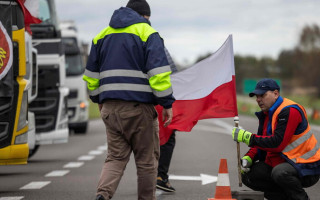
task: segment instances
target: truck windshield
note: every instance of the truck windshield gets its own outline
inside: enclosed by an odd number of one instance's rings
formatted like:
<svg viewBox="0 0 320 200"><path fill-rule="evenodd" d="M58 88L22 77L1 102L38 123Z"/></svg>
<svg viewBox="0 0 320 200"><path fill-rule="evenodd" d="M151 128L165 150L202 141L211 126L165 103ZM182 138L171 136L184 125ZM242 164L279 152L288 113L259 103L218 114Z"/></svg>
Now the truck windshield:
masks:
<svg viewBox="0 0 320 200"><path fill-rule="evenodd" d="M84 68L82 64L81 55L79 54L76 54L72 55L65 55L66 63L66 74L67 76L71 76L82 75L84 71Z"/></svg>
<svg viewBox="0 0 320 200"><path fill-rule="evenodd" d="M54 1L50 0L39 0L39 14L38 18L43 21L42 22L41 24L46 24L53 25L58 29L57 17L55 8Z"/></svg>

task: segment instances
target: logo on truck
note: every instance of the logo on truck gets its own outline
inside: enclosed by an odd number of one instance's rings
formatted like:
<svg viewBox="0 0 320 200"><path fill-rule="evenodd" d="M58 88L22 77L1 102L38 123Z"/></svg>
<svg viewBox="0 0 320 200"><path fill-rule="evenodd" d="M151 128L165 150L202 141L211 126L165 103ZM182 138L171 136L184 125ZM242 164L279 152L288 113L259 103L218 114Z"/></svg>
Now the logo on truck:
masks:
<svg viewBox="0 0 320 200"><path fill-rule="evenodd" d="M1 21L0 22L0 80L5 76L10 69L12 65L12 56L13 52L12 47L12 43L11 39L3 25Z"/></svg>

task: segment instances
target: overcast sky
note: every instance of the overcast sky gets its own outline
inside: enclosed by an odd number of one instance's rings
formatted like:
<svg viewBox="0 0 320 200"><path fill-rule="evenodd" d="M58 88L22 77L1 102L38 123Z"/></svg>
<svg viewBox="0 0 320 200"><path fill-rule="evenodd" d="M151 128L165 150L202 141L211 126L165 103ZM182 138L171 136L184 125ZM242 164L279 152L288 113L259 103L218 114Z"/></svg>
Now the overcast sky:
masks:
<svg viewBox="0 0 320 200"><path fill-rule="evenodd" d="M234 50L235 54L260 56L269 56L276 58L281 50L293 48L297 44L300 32L303 27L308 24L315 24L320 25L320 0L206 0L148 0L151 10L151 16L150 20L153 26L160 34L164 38L166 47L168 48L175 60L181 63L187 62L193 62L196 57L211 52L215 52L223 43L227 38L229 34L233 35ZM114 10L126 5L128 1L124 0L56 0L57 11L60 20L74 20L79 30L80 38L87 42L91 42L92 38L104 28L108 25Z"/></svg>

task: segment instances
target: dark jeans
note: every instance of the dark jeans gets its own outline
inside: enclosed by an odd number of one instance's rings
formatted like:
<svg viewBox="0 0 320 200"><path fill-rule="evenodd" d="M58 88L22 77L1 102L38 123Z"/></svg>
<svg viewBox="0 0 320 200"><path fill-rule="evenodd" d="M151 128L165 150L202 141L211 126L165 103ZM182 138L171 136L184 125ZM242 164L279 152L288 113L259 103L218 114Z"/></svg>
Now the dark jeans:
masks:
<svg viewBox="0 0 320 200"><path fill-rule="evenodd" d="M171 135L169 139L165 144L160 146L160 155L158 167L158 177L160 176L163 180L168 179L168 173L171 160L173 152L175 145L176 140L175 139L175 130Z"/></svg>
<svg viewBox="0 0 320 200"><path fill-rule="evenodd" d="M245 185L253 190L260 191L264 192L264 196L269 200L308 200L308 196L303 187L309 187L317 183L319 179L319 175L299 177L297 172L295 168L288 163L284 163L280 164L273 168L263 162L254 163L249 172L242 175L242 180Z"/></svg>

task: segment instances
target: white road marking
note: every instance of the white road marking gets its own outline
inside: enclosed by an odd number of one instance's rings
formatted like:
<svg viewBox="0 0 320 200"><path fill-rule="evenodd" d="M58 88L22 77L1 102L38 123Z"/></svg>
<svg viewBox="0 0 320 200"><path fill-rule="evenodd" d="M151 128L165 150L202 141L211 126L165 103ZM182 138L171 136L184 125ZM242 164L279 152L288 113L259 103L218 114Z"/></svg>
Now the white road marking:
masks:
<svg viewBox="0 0 320 200"><path fill-rule="evenodd" d="M164 193L166 193L164 191L157 189L156 190L155 196L159 196L163 194Z"/></svg>
<svg viewBox="0 0 320 200"><path fill-rule="evenodd" d="M40 189L51 183L51 181L46 181L40 182L40 181L38 182L31 182L28 184L20 188L21 190L28 189Z"/></svg>
<svg viewBox="0 0 320 200"><path fill-rule="evenodd" d="M217 176L213 176L205 174L200 174L200 176L181 176L173 175L169 175L169 179L172 180L186 180L197 181L201 181L202 183L202 185L211 184L209 183L217 182Z"/></svg>
<svg viewBox="0 0 320 200"><path fill-rule="evenodd" d="M20 200L24 198L24 196L21 196L17 197L0 197L0 200Z"/></svg>
<svg viewBox="0 0 320 200"><path fill-rule="evenodd" d="M95 157L96 156L91 156L85 155L87 156L80 156L78 159L78 160L83 161L93 160Z"/></svg>
<svg viewBox="0 0 320 200"><path fill-rule="evenodd" d="M107 150L107 146L105 144L104 146L100 146L99 145L98 150L105 151Z"/></svg>
<svg viewBox="0 0 320 200"><path fill-rule="evenodd" d="M85 163L83 162L71 162L67 163L67 164L62 167L64 168L76 168L80 167Z"/></svg>
<svg viewBox="0 0 320 200"><path fill-rule="evenodd" d="M69 170L57 170L53 171L45 175L45 177L60 177L65 175L71 171Z"/></svg>
<svg viewBox="0 0 320 200"><path fill-rule="evenodd" d="M103 154L103 151L98 150L95 150L91 151L87 154L92 155L99 155Z"/></svg>

